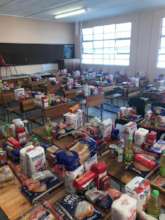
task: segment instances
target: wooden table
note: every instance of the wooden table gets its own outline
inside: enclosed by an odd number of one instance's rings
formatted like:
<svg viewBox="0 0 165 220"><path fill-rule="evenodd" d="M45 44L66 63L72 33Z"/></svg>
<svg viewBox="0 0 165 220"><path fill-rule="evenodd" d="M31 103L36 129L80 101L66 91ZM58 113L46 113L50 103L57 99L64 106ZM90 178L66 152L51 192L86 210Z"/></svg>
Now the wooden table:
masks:
<svg viewBox="0 0 165 220"><path fill-rule="evenodd" d="M32 206L28 201L21 193L19 188L20 186L19 182L16 180L15 184L9 185L7 184L4 188L0 188L0 205L9 218L11 220L15 220L19 217L25 214ZM124 185L128 183L132 178L136 176L136 175L131 172L127 171L124 170L123 167L122 163L118 163L115 159L110 159L110 154L106 154L106 155L99 158L99 160L102 160L106 162L108 166L108 170L112 177L119 181ZM61 186L50 194L45 197L44 200L48 200L49 202L54 203L65 195L65 191L64 186ZM165 207L165 195L161 193L161 202L163 207ZM110 213L105 216L104 220L110 220Z"/></svg>
<svg viewBox="0 0 165 220"><path fill-rule="evenodd" d="M62 138L57 140L58 139L54 139L52 140L53 144L61 149L68 149L72 147L72 146L78 142L78 139L76 139L72 136L70 135L68 135ZM47 142L49 142L49 138L48 137L43 135L45 130L44 126L38 128L36 128L32 130L32 133L37 136L38 136L42 139Z"/></svg>
<svg viewBox="0 0 165 220"><path fill-rule="evenodd" d="M28 201L23 195L20 191L20 185L17 179L15 182L15 184L6 184L6 186L2 188L0 188L0 206L6 214L8 216L9 220L15 220L26 212L32 207L30 203Z"/></svg>

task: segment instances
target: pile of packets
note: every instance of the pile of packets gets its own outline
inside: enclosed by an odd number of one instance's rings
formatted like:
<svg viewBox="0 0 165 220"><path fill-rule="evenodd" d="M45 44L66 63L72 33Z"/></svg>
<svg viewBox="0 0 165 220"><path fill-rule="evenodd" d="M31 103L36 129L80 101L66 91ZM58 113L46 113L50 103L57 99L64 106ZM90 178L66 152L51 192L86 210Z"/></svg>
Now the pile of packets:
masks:
<svg viewBox="0 0 165 220"><path fill-rule="evenodd" d="M7 139L6 146L5 145L5 150L6 150L8 155L13 161L18 162L19 160L19 154L20 150L27 142L28 141L27 136L28 134L26 126L26 121L22 121L22 120L18 118L19 119L14 119L11 124L6 126L6 127L3 131L4 134Z"/></svg>
<svg viewBox="0 0 165 220"><path fill-rule="evenodd" d="M148 175L149 174L151 170L155 169L158 165L157 160L160 155L149 153L156 142L157 138L157 133L153 131L150 131L146 129L142 128L137 128L137 126L136 122L130 122L124 125L121 125L119 130L120 134L123 138L126 145L123 147L127 148L128 139L131 137L132 142L131 144L131 148L132 160L129 164L127 168L132 170L144 177ZM124 150L123 153L124 155Z"/></svg>
<svg viewBox="0 0 165 220"><path fill-rule="evenodd" d="M163 115L153 113L155 112L149 111L148 111L145 116L144 120L142 121L142 125L146 127L152 127L157 129L161 128L165 128L165 116Z"/></svg>
<svg viewBox="0 0 165 220"><path fill-rule="evenodd" d="M121 119L126 119L130 121L133 121L137 120L139 116L137 114L135 109L131 107L120 107L120 110L118 114L118 118Z"/></svg>
<svg viewBox="0 0 165 220"><path fill-rule="evenodd" d="M60 123L53 122L55 121L50 121L50 118L45 125L45 135L49 137L51 136L56 139L60 139L60 138L70 134L71 135L73 135L75 130L78 129L84 125L84 115L82 110L78 108L81 107L78 105L76 105L70 108L68 113L64 114L64 122L62 121L58 122Z"/></svg>
<svg viewBox="0 0 165 220"><path fill-rule="evenodd" d="M43 93L39 92L35 92L35 94L33 91L34 101L34 102L36 105L41 107L45 109L51 106L54 106L58 104L66 102L67 100L66 98L59 96L54 95L56 94L50 94L46 95Z"/></svg>
<svg viewBox="0 0 165 220"><path fill-rule="evenodd" d="M24 195L32 202L36 201L38 198L42 196L42 194L61 185L62 183L58 176L49 169L48 170L47 165L46 158L44 148L40 146L36 146L29 144L20 150L20 163L19 165L11 164L11 166L16 176L17 176L21 183L21 190Z"/></svg>

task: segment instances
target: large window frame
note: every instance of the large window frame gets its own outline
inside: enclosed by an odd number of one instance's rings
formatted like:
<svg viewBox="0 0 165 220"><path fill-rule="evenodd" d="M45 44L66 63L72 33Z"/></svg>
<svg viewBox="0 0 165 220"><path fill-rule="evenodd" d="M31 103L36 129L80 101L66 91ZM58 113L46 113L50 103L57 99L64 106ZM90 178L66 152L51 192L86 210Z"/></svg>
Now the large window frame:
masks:
<svg viewBox="0 0 165 220"><path fill-rule="evenodd" d="M161 27L160 42L160 44L158 52L157 64L157 68L165 68L165 16L163 19L162 17Z"/></svg>
<svg viewBox="0 0 165 220"><path fill-rule="evenodd" d="M81 60L83 64L107 65L116 66L129 66L130 64L131 43L132 29L132 24L131 22L127 22L125 23L113 24L101 26L98 26L87 28L82 29L82 35L81 52L82 50L81 56Z"/></svg>

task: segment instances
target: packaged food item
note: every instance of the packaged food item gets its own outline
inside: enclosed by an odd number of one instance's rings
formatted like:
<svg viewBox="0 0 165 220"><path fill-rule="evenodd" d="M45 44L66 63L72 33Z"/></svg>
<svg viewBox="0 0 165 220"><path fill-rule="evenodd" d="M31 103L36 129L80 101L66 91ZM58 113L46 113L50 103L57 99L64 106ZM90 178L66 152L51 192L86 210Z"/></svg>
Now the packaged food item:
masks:
<svg viewBox="0 0 165 220"><path fill-rule="evenodd" d="M65 171L64 182L65 180L65 188L68 193L74 193L76 190L73 185L74 180L78 177L82 175L84 172L84 166L82 165L80 166L76 169L73 171Z"/></svg>
<svg viewBox="0 0 165 220"><path fill-rule="evenodd" d="M135 130L135 135L134 142L135 140L135 145L140 146L144 143L146 142L147 136L149 133L149 131L148 130L143 128L139 128L136 132Z"/></svg>
<svg viewBox="0 0 165 220"><path fill-rule="evenodd" d="M158 140L152 147L151 145L150 151L151 151L160 155L165 149L165 140L160 140L162 139Z"/></svg>
<svg viewBox="0 0 165 220"><path fill-rule="evenodd" d="M57 202L57 206L60 208L61 216L66 216L68 217L63 219L67 219L72 220L74 219L81 220L98 220L102 219L103 215L90 203L85 200L81 199L78 195L74 194L69 194L64 197L64 198ZM57 211L57 208L56 209Z"/></svg>
<svg viewBox="0 0 165 220"><path fill-rule="evenodd" d="M136 153L138 154L135 154L135 161L139 163L149 169L151 169L155 168L157 164L156 161L155 161L151 159L150 159L144 155L140 153Z"/></svg>
<svg viewBox="0 0 165 220"><path fill-rule="evenodd" d="M137 123L135 122L130 122L124 125L124 133L125 139L129 139L127 138L131 135L132 137L137 130Z"/></svg>
<svg viewBox="0 0 165 220"><path fill-rule="evenodd" d="M157 132L153 131L151 131L147 136L147 138L146 143L150 145L150 146L156 143L157 137Z"/></svg>
<svg viewBox="0 0 165 220"><path fill-rule="evenodd" d="M136 199L133 198L126 194L122 194L121 197L113 202L111 210L112 216L112 220L134 220L136 219L137 203Z"/></svg>
<svg viewBox="0 0 165 220"><path fill-rule="evenodd" d="M126 145L124 151L124 162L126 166L131 164L133 162L134 158L134 154L133 150L132 143L133 140L131 135L130 135L127 142L126 141Z"/></svg>
<svg viewBox="0 0 165 220"><path fill-rule="evenodd" d="M125 192L129 195L137 200L137 206L138 210L144 210L147 199L150 197L151 188L150 186L150 182L147 180L139 176L138 176L134 178L125 186Z"/></svg>
<svg viewBox="0 0 165 220"><path fill-rule="evenodd" d="M13 179L14 181L14 177L13 173L8 165L6 165L1 167L0 168L0 187L1 185L1 184L12 181Z"/></svg>
<svg viewBox="0 0 165 220"><path fill-rule="evenodd" d="M45 153L43 148L39 146L35 147L32 145L26 147L22 149L21 148L20 155L20 161L21 167L23 171L27 176L31 177L40 171L41 171L45 170L46 166L46 162Z"/></svg>
<svg viewBox="0 0 165 220"><path fill-rule="evenodd" d="M5 165L7 162L7 158L6 151L4 151L1 147L0 149L0 166Z"/></svg>
<svg viewBox="0 0 165 220"><path fill-rule="evenodd" d="M165 177L165 149L162 153L160 161L160 175L163 177Z"/></svg>
<svg viewBox="0 0 165 220"><path fill-rule="evenodd" d="M151 196L147 203L147 207L146 210L148 214L156 218L157 219L159 218L160 212L160 206L159 195L159 191L157 190L153 190L151 194Z"/></svg>
<svg viewBox="0 0 165 220"><path fill-rule="evenodd" d="M75 211L75 215L74 215L77 220L82 220L86 218L91 217L94 213L94 209L93 205L86 201L80 201L77 206Z"/></svg>
<svg viewBox="0 0 165 220"><path fill-rule="evenodd" d="M113 122L112 124L112 119L109 118L109 119L104 120L101 124L101 130L103 138L106 138L111 137L112 128Z"/></svg>

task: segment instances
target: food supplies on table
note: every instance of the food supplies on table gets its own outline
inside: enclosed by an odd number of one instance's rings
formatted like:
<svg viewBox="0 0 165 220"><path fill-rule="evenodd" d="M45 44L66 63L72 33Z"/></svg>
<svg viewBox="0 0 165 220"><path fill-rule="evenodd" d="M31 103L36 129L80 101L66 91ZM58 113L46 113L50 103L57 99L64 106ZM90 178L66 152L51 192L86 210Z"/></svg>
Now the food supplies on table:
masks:
<svg viewBox="0 0 165 220"><path fill-rule="evenodd" d="M64 178L65 188L67 192L71 193L75 193L76 190L74 186L73 185L74 180L78 177L82 175L84 172L84 166L82 165L80 166L76 169L73 171L66 171L65 174Z"/></svg>
<svg viewBox="0 0 165 220"><path fill-rule="evenodd" d="M90 156L89 148L87 144L79 142L72 147L72 151L78 152L76 153L79 155L80 163L83 164Z"/></svg>
<svg viewBox="0 0 165 220"><path fill-rule="evenodd" d="M2 185L3 184L7 182L13 181L14 180L14 176L13 173L8 165L7 165L0 167L0 188Z"/></svg>
<svg viewBox="0 0 165 220"><path fill-rule="evenodd" d="M84 162L84 167L86 171L90 170L92 166L98 162L97 154L94 155L88 159Z"/></svg>
<svg viewBox="0 0 165 220"><path fill-rule="evenodd" d="M22 144L26 144L27 142L27 132L28 134L26 126L27 121L23 121L22 119L18 118L13 120L11 125L10 126L12 130L13 136L15 133L15 136L21 145Z"/></svg>
<svg viewBox="0 0 165 220"><path fill-rule="evenodd" d="M103 138L107 138L111 137L112 127L113 126L112 119L108 118L110 119L107 119L101 122L101 124L100 128Z"/></svg>
<svg viewBox="0 0 165 220"><path fill-rule="evenodd" d="M78 109L78 111L74 113L71 113L69 112L65 114L64 115L66 123L71 125L74 129L77 129L83 126L84 122L83 111L80 109Z"/></svg>
<svg viewBox="0 0 165 220"><path fill-rule="evenodd" d="M112 216L112 220L134 220L136 219L137 203L136 199L133 198L126 194L122 194L120 198L114 201L112 205L111 212Z"/></svg>
<svg viewBox="0 0 165 220"><path fill-rule="evenodd" d="M74 194L69 194L64 197L64 198L57 202L57 204L58 208L55 207L56 211L59 212L59 211L61 212L60 216L63 216L63 213L67 215L68 219L73 220L71 219L82 220L99 220L103 218L102 214L90 203L85 200L82 200L78 195Z"/></svg>
<svg viewBox="0 0 165 220"><path fill-rule="evenodd" d="M140 146L145 143L147 139L147 135L149 134L149 130L142 128L137 128L139 129L135 131L134 142L135 140L135 145Z"/></svg>
<svg viewBox="0 0 165 220"><path fill-rule="evenodd" d="M24 172L27 176L31 177L36 173L40 171L45 170L46 166L46 162L45 153L43 148L39 146L35 147L31 145L31 146L26 147L24 148L20 151L20 155L21 167Z"/></svg>
<svg viewBox="0 0 165 220"><path fill-rule="evenodd" d="M14 90L15 98L17 100L21 99L20 98L25 96L25 89L23 88L19 88Z"/></svg>
<svg viewBox="0 0 165 220"><path fill-rule="evenodd" d="M66 171L73 171L79 167L80 166L80 162L79 157L77 153L78 152L73 151L69 151L59 150L56 154L55 153L56 157L57 164L63 165Z"/></svg>
<svg viewBox="0 0 165 220"><path fill-rule="evenodd" d="M150 150L155 153L160 154L165 150L165 140L160 140L162 139L158 140L153 146L151 146Z"/></svg>
<svg viewBox="0 0 165 220"><path fill-rule="evenodd" d="M151 133L148 133L146 141L147 144L151 146L152 145L156 143L157 137L157 132L153 131L149 132Z"/></svg>
<svg viewBox="0 0 165 220"><path fill-rule="evenodd" d="M134 136L134 134L137 130L137 123L135 122L130 122L124 125L124 135L126 138L130 136Z"/></svg>
<svg viewBox="0 0 165 220"><path fill-rule="evenodd" d="M144 210L147 199L150 197L151 189L149 180L147 180L139 176L135 176L125 187L125 190L128 195L136 199L137 201L137 206L138 210Z"/></svg>

